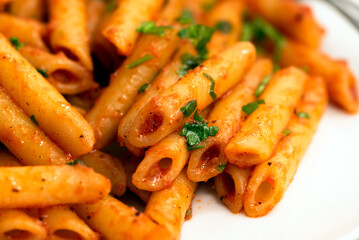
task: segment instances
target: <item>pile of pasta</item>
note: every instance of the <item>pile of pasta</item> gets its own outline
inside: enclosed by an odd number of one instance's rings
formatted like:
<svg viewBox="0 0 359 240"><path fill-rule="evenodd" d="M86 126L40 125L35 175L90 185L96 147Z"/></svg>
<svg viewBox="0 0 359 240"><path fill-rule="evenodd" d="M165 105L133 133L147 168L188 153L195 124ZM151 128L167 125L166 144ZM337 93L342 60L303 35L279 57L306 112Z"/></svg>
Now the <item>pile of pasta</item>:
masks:
<svg viewBox="0 0 359 240"><path fill-rule="evenodd" d="M298 165L308 146L329 100L338 107L349 113L357 113L358 101L355 79L345 61L332 59L319 50L324 31L315 19L310 8L292 0L120 0L116 1L82 0L0 0L0 140L3 144L0 148L0 239L179 239L182 225L191 215L191 202L199 182L207 182L213 185L221 201L235 214L242 210L250 217L260 217L271 211L280 200L295 175ZM127 188L146 204L143 213L123 203L122 197Z"/></svg>

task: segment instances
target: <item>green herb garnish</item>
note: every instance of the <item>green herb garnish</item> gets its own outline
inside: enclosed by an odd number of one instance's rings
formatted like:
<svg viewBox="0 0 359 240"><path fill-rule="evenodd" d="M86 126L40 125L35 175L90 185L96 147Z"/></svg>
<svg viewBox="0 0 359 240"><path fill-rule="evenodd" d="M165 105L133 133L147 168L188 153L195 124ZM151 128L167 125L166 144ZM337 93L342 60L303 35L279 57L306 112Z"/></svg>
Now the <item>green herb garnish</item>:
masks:
<svg viewBox="0 0 359 240"><path fill-rule="evenodd" d="M156 23L152 21L148 22L144 22L135 30L138 32L140 32L146 34L150 34L159 36L164 37L165 35L165 30L168 29L172 29L172 27L168 26L156 26Z"/></svg>
<svg viewBox="0 0 359 240"><path fill-rule="evenodd" d="M216 30L223 33L228 34L232 31L232 26L230 22L226 21L221 21L217 22L217 23L215 27Z"/></svg>
<svg viewBox="0 0 359 240"><path fill-rule="evenodd" d="M290 134L290 130L289 129L285 129L283 132L284 136L288 136Z"/></svg>
<svg viewBox="0 0 359 240"><path fill-rule="evenodd" d="M195 23L195 20L193 15L191 11L187 10L182 10L184 11L180 14L182 15L175 20L182 24L191 24Z"/></svg>
<svg viewBox="0 0 359 240"><path fill-rule="evenodd" d="M182 130L181 136L185 136L187 141L187 145L188 149L192 149L192 151L195 146L199 148L202 146L197 146L200 142L205 140L210 136L214 136L217 134L219 130L217 126L215 126L207 127L208 123L200 123L194 122L196 123L185 123L185 124Z"/></svg>
<svg viewBox="0 0 359 240"><path fill-rule="evenodd" d="M249 103L246 105L242 107L242 111L246 113L248 116L253 113L253 112L259 108L259 104L265 104L265 101L263 99L259 99L261 100L258 100L254 102Z"/></svg>
<svg viewBox="0 0 359 240"><path fill-rule="evenodd" d="M145 91L149 85L149 83L145 83L145 84L141 86L138 90L139 94L140 93L146 92Z"/></svg>
<svg viewBox="0 0 359 240"><path fill-rule="evenodd" d="M10 37L9 40L13 46L14 46L16 50L19 50L26 45L25 43L21 43L19 39L16 37Z"/></svg>
<svg viewBox="0 0 359 240"><path fill-rule="evenodd" d="M116 10L117 5L117 1L111 0L113 1L111 1L106 5L105 10L107 12L112 12L115 8Z"/></svg>
<svg viewBox="0 0 359 240"><path fill-rule="evenodd" d="M192 115L192 114L195 110L197 108L197 104L196 100L193 100L191 101L185 106L180 109L180 110L183 114L185 118L186 118Z"/></svg>
<svg viewBox="0 0 359 240"><path fill-rule="evenodd" d="M187 145L186 147L187 151L191 151L203 148L205 146L203 145L198 145L190 147Z"/></svg>
<svg viewBox="0 0 359 240"><path fill-rule="evenodd" d="M34 115L31 115L30 118L30 120L36 124L36 125L40 125L39 124Z"/></svg>
<svg viewBox="0 0 359 240"><path fill-rule="evenodd" d="M192 212L192 209L189 209L187 210L185 215L188 216L190 216Z"/></svg>
<svg viewBox="0 0 359 240"><path fill-rule="evenodd" d="M217 0L210 0L204 3L202 3L201 7L203 10L208 12L208 11L212 10L217 3Z"/></svg>
<svg viewBox="0 0 359 240"><path fill-rule="evenodd" d="M126 68L130 68L128 69L134 68L140 65L145 62L149 61L150 60L155 58L152 55L148 54L146 54L146 55L136 60L131 63L126 65Z"/></svg>
<svg viewBox="0 0 359 240"><path fill-rule="evenodd" d="M308 113L304 112L300 112L296 115L300 118L304 118L309 119L310 117Z"/></svg>
<svg viewBox="0 0 359 240"><path fill-rule="evenodd" d="M202 63L205 59L201 58L201 56L194 56L189 53L186 53L181 56L181 61L183 65L180 68L177 72L177 74L181 77L185 75L189 70L193 69Z"/></svg>
<svg viewBox="0 0 359 240"><path fill-rule="evenodd" d="M257 98L259 97L264 90L267 85L269 82L271 78L271 75L268 75L264 77L262 81L258 86L254 94Z"/></svg>
<svg viewBox="0 0 359 240"><path fill-rule="evenodd" d="M218 170L221 172L223 172L226 166L226 164L221 164L219 165L218 166Z"/></svg>
<svg viewBox="0 0 359 240"><path fill-rule="evenodd" d="M65 163L68 165L73 166L74 166L80 163L81 164L85 166L87 166L83 161L79 159L76 159L72 162Z"/></svg>
<svg viewBox="0 0 359 240"><path fill-rule="evenodd" d="M213 100L214 102L217 98L217 96L215 92L214 91L215 82L211 76L206 73L203 73L204 76L211 81L210 89L209 93Z"/></svg>
<svg viewBox="0 0 359 240"><path fill-rule="evenodd" d="M36 68L36 69L44 78L48 78L50 76L47 74L47 70L45 69L40 69Z"/></svg>
<svg viewBox="0 0 359 240"><path fill-rule="evenodd" d="M309 71L309 67L307 66L303 66L302 69L303 71L308 72Z"/></svg>

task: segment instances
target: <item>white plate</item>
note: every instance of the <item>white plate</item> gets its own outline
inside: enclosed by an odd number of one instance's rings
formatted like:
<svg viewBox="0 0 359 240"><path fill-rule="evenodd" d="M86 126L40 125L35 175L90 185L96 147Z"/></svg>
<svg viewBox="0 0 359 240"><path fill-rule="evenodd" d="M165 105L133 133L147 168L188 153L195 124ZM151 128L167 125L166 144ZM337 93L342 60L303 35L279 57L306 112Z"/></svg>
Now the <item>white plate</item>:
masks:
<svg viewBox="0 0 359 240"><path fill-rule="evenodd" d="M182 240L203 239L209 240L216 239L256 239L315 240L346 239L344 240L359 239L359 115L351 116L330 106L322 120L311 145L301 162L295 177L281 201L267 216L259 218L248 218L243 212L235 215L229 212L225 206L219 201L214 191L205 186L200 187L193 202L193 218L184 224L182 234ZM334 57L346 59L357 78L359 79L359 34L336 10L321 1L312 1L308 4L312 7L319 21L326 29L326 36L323 45L323 51Z"/></svg>

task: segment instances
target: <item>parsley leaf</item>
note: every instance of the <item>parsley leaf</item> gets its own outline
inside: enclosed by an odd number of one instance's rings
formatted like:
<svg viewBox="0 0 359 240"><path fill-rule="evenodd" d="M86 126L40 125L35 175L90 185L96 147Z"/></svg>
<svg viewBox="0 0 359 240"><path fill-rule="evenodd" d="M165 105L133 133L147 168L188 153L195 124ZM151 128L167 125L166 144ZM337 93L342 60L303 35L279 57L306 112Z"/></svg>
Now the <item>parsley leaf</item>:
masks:
<svg viewBox="0 0 359 240"><path fill-rule="evenodd" d="M215 27L216 30L223 33L228 34L232 31L232 26L230 22L226 21L221 21L217 22L217 23Z"/></svg>
<svg viewBox="0 0 359 240"><path fill-rule="evenodd" d="M187 144L186 149L189 151L191 151L205 147L203 146L205 145L200 145L189 147Z"/></svg>
<svg viewBox="0 0 359 240"><path fill-rule="evenodd" d="M309 71L309 67L307 66L303 66L302 69L303 71L308 72Z"/></svg>
<svg viewBox="0 0 359 240"><path fill-rule="evenodd" d="M149 83L145 83L145 84L141 86L138 90L139 94L140 93L146 92L145 91L149 85Z"/></svg>
<svg viewBox="0 0 359 240"><path fill-rule="evenodd" d="M268 75L264 77L262 81L258 86L254 94L257 98L259 97L264 90L266 86L269 82L271 78L271 75Z"/></svg>
<svg viewBox="0 0 359 240"><path fill-rule="evenodd" d="M116 10L117 5L117 1L113 0L111 1L106 5L105 10L106 12L110 12L114 10L115 8Z"/></svg>
<svg viewBox="0 0 359 240"><path fill-rule="evenodd" d="M177 74L181 77L185 75L189 70L193 69L202 63L205 59L202 59L201 56L194 56L189 53L186 53L181 56L181 61L183 65L180 68L177 72Z"/></svg>
<svg viewBox="0 0 359 240"><path fill-rule="evenodd" d="M13 46L14 46L16 50L19 50L26 45L25 43L21 43L17 37L10 37L9 40Z"/></svg>
<svg viewBox="0 0 359 240"><path fill-rule="evenodd" d="M79 159L76 159L72 162L65 163L68 165L73 166L74 166L80 163L81 164L85 166L87 166L84 162Z"/></svg>
<svg viewBox="0 0 359 240"><path fill-rule="evenodd" d="M199 56L206 56L208 52L206 45L210 40L214 31L214 29L210 27L198 24L194 24L196 25L191 25L185 28L183 28L178 32L178 36L182 39L187 39L193 44L197 51Z"/></svg>
<svg viewBox="0 0 359 240"><path fill-rule="evenodd" d="M215 92L214 91L215 82L211 76L206 73L203 73L204 76L211 81L210 89L209 93L213 100L215 101L217 98L217 96Z"/></svg>
<svg viewBox="0 0 359 240"><path fill-rule="evenodd" d="M258 100L254 102L249 103L246 105L242 107L242 111L246 113L248 116L253 113L253 112L259 108L259 104L265 104L265 101L263 99L259 99L261 100Z"/></svg>
<svg viewBox="0 0 359 240"><path fill-rule="evenodd" d="M180 17L179 17L175 20L182 24L191 24L195 23L195 20L193 15L191 11L187 10L183 10L183 11Z"/></svg>
<svg viewBox="0 0 359 240"><path fill-rule="evenodd" d="M192 209L191 208L187 210L185 215L188 216L190 216L192 212Z"/></svg>
<svg viewBox="0 0 359 240"><path fill-rule="evenodd" d="M218 166L218 170L221 172L223 172L226 166L226 164L221 164L219 165Z"/></svg>
<svg viewBox="0 0 359 240"><path fill-rule="evenodd" d="M310 117L308 113L304 112L300 112L296 115L300 118L304 118L309 119Z"/></svg>
<svg viewBox="0 0 359 240"><path fill-rule="evenodd" d="M130 68L128 69L134 68L140 65L145 62L149 61L150 60L155 58L152 55L148 54L146 54L146 55L136 60L131 63L126 65L126 68Z"/></svg>
<svg viewBox="0 0 359 240"><path fill-rule="evenodd" d="M39 124L34 115L31 115L30 118L31 122L32 120L36 125L40 125Z"/></svg>
<svg viewBox="0 0 359 240"><path fill-rule="evenodd" d="M196 100L193 100L191 101L185 106L180 109L180 110L183 114L185 118L189 117L194 112L197 107L197 103Z"/></svg>
<svg viewBox="0 0 359 240"><path fill-rule="evenodd" d="M36 68L36 69L44 78L48 78L50 76L47 74L47 70L45 69L40 69Z"/></svg>
<svg viewBox="0 0 359 240"><path fill-rule="evenodd" d="M199 122L197 123L201 123L205 120L198 114L198 109L197 109L194 115L194 121Z"/></svg>
<svg viewBox="0 0 359 240"><path fill-rule="evenodd" d="M215 136L218 132L219 130L217 126L215 126L207 127L208 123L185 123L185 124L182 130L181 136L185 136L187 140L187 144L188 148L192 148L192 147L197 145L202 141L206 140L209 136Z"/></svg>
<svg viewBox="0 0 359 240"><path fill-rule="evenodd" d="M210 0L206 1L208 2L202 3L201 7L203 10L208 12L208 11L212 10L217 3L217 0Z"/></svg>
<svg viewBox="0 0 359 240"><path fill-rule="evenodd" d="M135 30L138 32L144 33L147 34L151 34L163 37L165 36L165 30L168 29L172 29L172 27L166 26L156 26L156 23L152 21L148 22L142 22L142 24Z"/></svg>
<svg viewBox="0 0 359 240"><path fill-rule="evenodd" d="M288 136L290 134L290 130L289 129L285 129L283 132L284 136Z"/></svg>

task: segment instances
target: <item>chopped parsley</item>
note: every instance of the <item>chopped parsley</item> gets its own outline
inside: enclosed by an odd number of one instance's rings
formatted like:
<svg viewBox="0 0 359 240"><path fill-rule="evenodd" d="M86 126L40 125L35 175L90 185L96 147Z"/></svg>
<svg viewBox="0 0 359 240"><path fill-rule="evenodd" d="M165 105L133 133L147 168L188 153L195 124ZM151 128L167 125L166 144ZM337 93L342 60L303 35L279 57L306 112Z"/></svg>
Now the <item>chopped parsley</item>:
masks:
<svg viewBox="0 0 359 240"><path fill-rule="evenodd" d="M172 27L168 26L156 26L156 23L152 21L148 22L142 22L142 24L135 30L138 32L146 34L150 34L159 36L164 37L165 35L165 30L168 29L172 29Z"/></svg>
<svg viewBox="0 0 359 240"><path fill-rule="evenodd" d="M296 115L300 118L304 118L309 119L310 117L308 113L304 112L300 112Z"/></svg>
<svg viewBox="0 0 359 240"><path fill-rule="evenodd" d="M107 12L111 12L116 9L117 5L117 1L113 0L109 2L108 3L105 8L106 13Z"/></svg>
<svg viewBox="0 0 359 240"><path fill-rule="evenodd" d="M213 100L214 102L217 98L217 96L215 92L214 91L215 82L211 76L206 73L203 73L204 76L211 81L210 89L209 93Z"/></svg>
<svg viewBox="0 0 359 240"><path fill-rule="evenodd" d="M191 215L192 211L191 207L190 209L187 210L185 214L186 216L187 217Z"/></svg>
<svg viewBox="0 0 359 240"><path fill-rule="evenodd" d="M201 7L203 10L208 12L208 11L212 10L217 3L217 0L209 0L206 2L201 4Z"/></svg>
<svg viewBox="0 0 359 240"><path fill-rule="evenodd" d="M302 69L303 71L308 72L309 71L309 67L307 66L303 66Z"/></svg>
<svg viewBox="0 0 359 240"><path fill-rule="evenodd" d="M9 40L13 46L14 46L16 50L19 50L26 45L25 43L21 43L19 39L16 37L10 37Z"/></svg>
<svg viewBox="0 0 359 240"><path fill-rule="evenodd" d="M44 78L48 78L50 76L47 74L47 70L45 69L40 69L36 68L36 69Z"/></svg>
<svg viewBox="0 0 359 240"><path fill-rule="evenodd" d="M199 123L203 122L204 120L198 113L198 109L197 109L194 115L194 121L198 122Z"/></svg>
<svg viewBox="0 0 359 240"><path fill-rule="evenodd" d="M216 30L223 33L228 34L232 31L232 26L230 22L226 21L221 21L217 22L217 23L215 27Z"/></svg>
<svg viewBox="0 0 359 240"><path fill-rule="evenodd" d="M246 105L242 107L242 111L246 113L248 116L253 113L253 112L259 108L259 104L265 104L265 101L263 99L259 99L261 100L258 100L254 102L249 103Z"/></svg>
<svg viewBox="0 0 359 240"><path fill-rule="evenodd" d="M149 85L149 83L145 83L145 84L141 86L138 90L139 94L140 93L146 92L145 91Z"/></svg>
<svg viewBox="0 0 359 240"><path fill-rule="evenodd" d="M290 130L289 129L285 129L283 132L284 136L288 136L290 134Z"/></svg>
<svg viewBox="0 0 359 240"><path fill-rule="evenodd" d="M243 28L242 41L252 41L256 43L256 45L260 45L268 39L272 41L274 45L274 54L273 59L274 63L278 63L280 59L284 42L284 38L273 26L263 19L259 17L257 17L251 20L247 18L244 19L244 24Z"/></svg>
<svg viewBox="0 0 359 240"><path fill-rule="evenodd" d="M65 163L68 165L73 166L74 166L80 163L81 164L85 166L87 166L83 161L79 159L76 159L72 162Z"/></svg>
<svg viewBox="0 0 359 240"><path fill-rule="evenodd" d="M149 61L150 60L155 58L152 55L148 54L146 54L146 55L136 60L131 63L127 64L126 67L130 69L133 68L134 68L140 65L145 62Z"/></svg>
<svg viewBox="0 0 359 240"><path fill-rule="evenodd" d="M277 64L275 64L273 68L273 72L276 72L280 70L280 66Z"/></svg>
<svg viewBox="0 0 359 240"><path fill-rule="evenodd" d="M203 145L198 145L190 147L187 145L186 147L187 151L191 151L202 148L205 146Z"/></svg>
<svg viewBox="0 0 359 240"><path fill-rule="evenodd" d="M177 72L177 74L181 77L185 75L189 70L193 69L202 63L202 62L207 59L203 59L200 55L194 56L189 53L186 53L181 56L181 61L183 65L180 68Z"/></svg>
<svg viewBox="0 0 359 240"><path fill-rule="evenodd" d="M219 165L218 166L218 170L221 172L223 172L226 166L226 164L221 164Z"/></svg>
<svg viewBox="0 0 359 240"><path fill-rule="evenodd" d="M36 124L36 125L40 125L39 124L34 115L31 115L30 118L30 120Z"/></svg>
<svg viewBox="0 0 359 240"><path fill-rule="evenodd" d="M182 24L191 24L195 23L195 20L193 15L191 11L185 9L181 14L182 15L175 20Z"/></svg>
<svg viewBox="0 0 359 240"><path fill-rule="evenodd" d="M264 77L262 81L258 86L254 94L257 98L259 97L264 90L267 85L269 82L271 78L271 75L268 75Z"/></svg>
<svg viewBox="0 0 359 240"><path fill-rule="evenodd" d="M197 104L196 100L193 100L191 101L185 106L180 109L180 110L183 114L185 118L186 118L192 115L192 114L195 110L197 108Z"/></svg>

